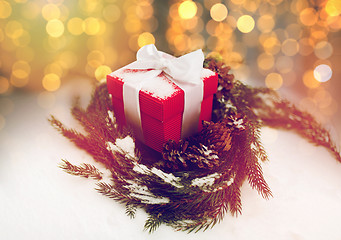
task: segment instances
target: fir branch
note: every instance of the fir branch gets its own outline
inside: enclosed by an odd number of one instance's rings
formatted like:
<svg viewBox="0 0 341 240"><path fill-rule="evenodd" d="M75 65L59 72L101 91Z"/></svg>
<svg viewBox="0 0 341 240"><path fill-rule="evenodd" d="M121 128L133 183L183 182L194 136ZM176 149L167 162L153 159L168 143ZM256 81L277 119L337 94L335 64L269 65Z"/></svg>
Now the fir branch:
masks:
<svg viewBox="0 0 341 240"><path fill-rule="evenodd" d="M73 129L68 129L58 120L57 120L52 114L48 120L53 127L58 131L65 137L69 139L70 141L74 143L80 148L86 148L87 144L88 146L87 139L84 135Z"/></svg>
<svg viewBox="0 0 341 240"><path fill-rule="evenodd" d="M258 111L258 117L262 119L264 124L265 125L276 128L280 128L294 131L309 141L317 146L322 146L329 150L336 159L337 161L341 162L341 158L340 151L336 146L331 136L330 132L323 127L311 114L300 110L293 104L286 100L274 100L270 103L275 107L273 108L281 109L281 111L273 111L268 107Z"/></svg>
<svg viewBox="0 0 341 240"><path fill-rule="evenodd" d="M103 173L98 170L95 166L88 164L84 163L79 166L74 165L70 163L70 162L66 160L62 160L63 162L58 166L66 172L72 175L79 176L87 178L92 178L96 180L100 180L102 179L102 175Z"/></svg>
<svg viewBox="0 0 341 240"><path fill-rule="evenodd" d="M247 165L247 172L249 184L261 194L263 198L268 199L273 196L272 195L271 191L263 176L263 173L260 165L255 157L251 157L251 158Z"/></svg>
<svg viewBox="0 0 341 240"><path fill-rule="evenodd" d="M260 163L268 159L260 140L260 128L262 124L278 128L292 129L316 144L327 147L340 162L340 155L331 139L330 134L310 115L300 111L288 102L279 99L275 92L269 89L261 88L252 88L234 79L233 75L229 73L230 67L226 66L220 59L208 58L205 62L205 66L218 73L219 82L218 91L214 97L212 118L213 122L203 123L204 129L199 133L178 143L168 142L165 146L163 154L147 154L149 150L141 144L135 146L135 158L127 154L115 144L116 139L128 136L134 137L129 130L117 125L112 109L110 98L105 83L96 87L88 107L84 110L79 106L79 102L75 101L72 110L73 117L78 120L88 134L84 135L72 129L68 129L58 120L52 116L49 120L55 128L79 147L87 151L98 162L102 163L112 174L112 183L98 182L96 190L100 193L126 206L127 216L134 217L137 207L143 208L149 216L144 227L150 232L155 231L162 223L179 230L190 232L204 231L220 222L228 211L233 215L241 214L242 207L241 200L241 186L246 181L266 199L272 196L270 189L264 178ZM96 169L86 163L78 167L64 160L62 168L72 174L91 178ZM202 180L202 183L195 183L196 180Z"/></svg>
<svg viewBox="0 0 341 240"><path fill-rule="evenodd" d="M145 223L144 228L146 230L150 233L154 232L163 222L160 217L161 216L149 216Z"/></svg>
<svg viewBox="0 0 341 240"><path fill-rule="evenodd" d="M53 116L50 116L50 119L47 119L50 121L51 125L55 127L61 134L67 138L72 142L79 148L84 150L94 157L97 161L102 163L109 167L111 163L110 159L112 155L111 154L106 148L105 144L97 139L95 135L90 137L82 134L73 129L68 129L58 120Z"/></svg>
<svg viewBox="0 0 341 240"><path fill-rule="evenodd" d="M128 196L117 191L114 186L104 182L100 182L96 184L98 187L94 189L103 195L104 195L116 201L121 203L126 204L133 202L134 202L132 198Z"/></svg>
<svg viewBox="0 0 341 240"><path fill-rule="evenodd" d="M135 218L135 214L136 214L137 207L136 205L131 203L127 203L126 206L126 214L131 218Z"/></svg>

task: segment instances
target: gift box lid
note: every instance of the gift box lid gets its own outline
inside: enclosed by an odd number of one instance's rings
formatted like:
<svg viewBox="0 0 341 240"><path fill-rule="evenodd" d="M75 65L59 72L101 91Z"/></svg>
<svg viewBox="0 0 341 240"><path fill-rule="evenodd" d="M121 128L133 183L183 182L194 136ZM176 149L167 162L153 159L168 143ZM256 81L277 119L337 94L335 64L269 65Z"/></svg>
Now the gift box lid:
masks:
<svg viewBox="0 0 341 240"><path fill-rule="evenodd" d="M168 75L162 73L144 83L140 91L139 97L140 105L140 110L145 113L154 117L160 121L165 121L175 115L183 113L184 107L184 91L173 82ZM114 97L119 99L123 99L123 87L125 80L132 78L137 81L142 78L145 78L145 74L150 70L132 70L124 67L107 75L109 93ZM218 81L216 73L208 69L203 69L202 71L201 78L204 84L203 94L204 98L215 93L217 88Z"/></svg>

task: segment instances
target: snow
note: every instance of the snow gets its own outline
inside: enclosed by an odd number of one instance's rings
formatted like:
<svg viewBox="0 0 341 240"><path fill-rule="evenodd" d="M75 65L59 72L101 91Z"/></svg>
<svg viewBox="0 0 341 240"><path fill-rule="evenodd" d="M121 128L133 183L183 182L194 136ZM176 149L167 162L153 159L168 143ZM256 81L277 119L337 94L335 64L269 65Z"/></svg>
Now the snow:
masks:
<svg viewBox="0 0 341 240"><path fill-rule="evenodd" d="M142 164L134 163L133 171L134 171L141 174L148 174L146 175L150 174L150 169L149 171L148 167Z"/></svg>
<svg viewBox="0 0 341 240"><path fill-rule="evenodd" d="M208 69L204 68L203 68L201 76L201 78L207 78L212 76L216 74L212 71Z"/></svg>
<svg viewBox="0 0 341 240"><path fill-rule="evenodd" d="M149 93L154 97L158 97L164 99L171 96L175 93L176 89L174 85L164 76L158 74L162 71L155 70L147 71L143 70L139 71L127 71L127 67L125 67L116 71L111 75L121 78L120 79L124 82L128 81L137 83L143 81L141 90L145 91Z"/></svg>
<svg viewBox="0 0 341 240"><path fill-rule="evenodd" d="M108 141L106 144L107 150L111 151L112 152L120 152L124 154L130 159L134 159L138 157L135 154L135 144L134 139L130 136L126 136L126 137L121 139L119 138L116 139L114 143Z"/></svg>
<svg viewBox="0 0 341 240"><path fill-rule="evenodd" d="M114 112L109 110L107 111L108 115L108 119L106 119L109 124L109 119L113 124L115 122L114 113Z"/></svg>
<svg viewBox="0 0 341 240"><path fill-rule="evenodd" d="M142 203L153 204L162 204L169 203L170 200L166 197L157 197L150 192L147 186L143 186L139 185L133 181L126 181L130 184L125 186L125 187L131 191L130 196L141 200Z"/></svg>
<svg viewBox="0 0 341 240"><path fill-rule="evenodd" d="M165 99L173 95L176 90L174 85L168 81L165 77L159 76L155 78L149 80L144 83L141 90L145 91L151 94L151 96L156 97L163 99Z"/></svg>
<svg viewBox="0 0 341 240"><path fill-rule="evenodd" d="M176 177L171 173L166 173L154 167L151 170L151 172L159 177L165 182L174 186L174 187L181 188L184 186L180 183L181 178L177 177Z"/></svg>
<svg viewBox="0 0 341 240"><path fill-rule="evenodd" d="M191 184L192 186L196 186L201 188L204 187L211 187L214 183L217 178L220 177L220 174L216 173L214 173L210 175L204 177L198 178L193 179Z"/></svg>
<svg viewBox="0 0 341 240"><path fill-rule="evenodd" d="M7 114L5 125L0 131L0 239L9 240L24 239L28 240L43 239L55 240L59 239L68 240L80 239L85 240L97 239L108 240L132 239L167 240L173 239L182 240L195 240L222 239L245 240L253 239L268 240L285 240L289 239L302 240L340 240L341 232L339 221L341 217L341 165L323 148L314 146L293 133L266 128L262 129L262 142L269 156L269 161L262 164L264 176L275 197L265 200L245 182L241 190L243 208L241 216L234 217L229 214L212 229L203 232L189 234L182 232L176 232L163 224L153 235L142 230L148 214L138 208L135 219L130 219L125 213L125 207L95 191L97 181L69 175L57 167L63 158L74 164L89 163L94 165L104 172L102 165L95 163L86 152L78 149L48 124L47 117L52 113L68 126L81 128L70 115L70 107L75 89L81 89L82 101L87 102L91 93L90 83L83 81L64 87L57 93L54 105L49 109L40 108L37 103L37 95L33 93L18 92L8 97L13 103L13 110Z"/></svg>

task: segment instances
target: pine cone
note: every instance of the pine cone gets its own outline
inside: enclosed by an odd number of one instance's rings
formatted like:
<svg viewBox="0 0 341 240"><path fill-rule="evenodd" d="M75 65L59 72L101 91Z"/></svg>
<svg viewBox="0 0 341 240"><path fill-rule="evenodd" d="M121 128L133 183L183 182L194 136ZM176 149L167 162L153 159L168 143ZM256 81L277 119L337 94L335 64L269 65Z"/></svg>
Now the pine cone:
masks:
<svg viewBox="0 0 341 240"><path fill-rule="evenodd" d="M225 154L231 147L231 141L232 139L230 126L225 123L221 122L216 123L204 121L203 124L203 129L201 132L201 136L205 142L205 144L209 146L215 150L216 151L220 153L220 155Z"/></svg>
<svg viewBox="0 0 341 240"><path fill-rule="evenodd" d="M218 152L209 148L205 145L201 143L195 138L189 138L186 140L181 140L177 143L171 140L167 142L164 146L163 153L162 153L164 162L165 161L164 165L165 169L173 171L185 171L199 169L211 169L214 167L219 165L219 161Z"/></svg>
<svg viewBox="0 0 341 240"><path fill-rule="evenodd" d="M237 113L229 115L227 118L226 118L222 120L222 124L223 123L229 127L234 133L237 133L245 130L247 127L248 119L247 121L246 116L242 116L241 114Z"/></svg>
<svg viewBox="0 0 341 240"><path fill-rule="evenodd" d="M209 57L205 59L204 66L209 69L217 73L218 75L218 82L221 87L225 90L229 90L233 88L234 79L234 75L229 73L229 72L231 69L231 67L226 65L222 60L218 60L217 57ZM219 94L220 90L218 87L218 92Z"/></svg>

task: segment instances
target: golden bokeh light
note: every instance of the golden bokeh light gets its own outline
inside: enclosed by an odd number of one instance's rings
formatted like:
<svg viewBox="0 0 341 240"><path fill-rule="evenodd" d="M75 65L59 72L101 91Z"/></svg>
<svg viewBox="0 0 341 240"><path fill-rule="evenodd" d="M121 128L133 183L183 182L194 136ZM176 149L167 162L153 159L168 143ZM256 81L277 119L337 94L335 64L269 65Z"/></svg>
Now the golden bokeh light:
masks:
<svg viewBox="0 0 341 240"><path fill-rule="evenodd" d="M320 59L326 59L330 57L332 55L333 51L333 47L329 42L325 41L320 41L322 42L317 43L314 48L314 52L316 56Z"/></svg>
<svg viewBox="0 0 341 240"><path fill-rule="evenodd" d="M106 78L106 75L110 74L112 71L110 67L105 65L100 65L102 66L97 67L95 71L95 78L99 81L100 81Z"/></svg>
<svg viewBox="0 0 341 240"><path fill-rule="evenodd" d="M72 51L64 51L60 53L58 57L59 63L64 69L70 69L76 66L76 65L78 61L78 56Z"/></svg>
<svg viewBox="0 0 341 240"><path fill-rule="evenodd" d="M198 17L195 16L195 17L181 21L181 26L185 29L190 31L191 30L195 29L198 23Z"/></svg>
<svg viewBox="0 0 341 240"><path fill-rule="evenodd" d="M178 56L200 48L206 53L218 52L231 68L236 77L252 84L259 79L265 79L265 85L273 89L280 89L284 86L306 93L311 104L319 111L327 116L334 114L338 105L336 99L332 98L333 91L327 92L334 84L339 71L335 59L339 58L338 34L341 28L341 0L325 0L321 1L301 0L286 1L280 0L233 0L229 1L213 0L173 0L165 1L167 8L160 7L158 0L127 0L123 1L111 0L80 0L75 2L62 0L30 1L26 0L0 1L0 66L2 75L0 79L0 94L10 94L17 88L45 90L36 98L40 107L48 109L54 106L56 100L54 91L58 90L63 82L72 79L74 75L82 74L95 81L101 81L111 70L131 62L139 48L147 44L156 43L159 48Z"/></svg>
<svg viewBox="0 0 341 240"><path fill-rule="evenodd" d="M100 31L100 23L98 19L93 17L88 17L83 21L82 26L83 31L88 35L95 35L99 33Z"/></svg>
<svg viewBox="0 0 341 240"><path fill-rule="evenodd" d="M222 1L220 0L205 0L203 1L204 7L208 10L210 10L214 4L219 3Z"/></svg>
<svg viewBox="0 0 341 240"><path fill-rule="evenodd" d="M137 16L141 19L148 19L152 17L154 12L154 10L151 4L147 1L142 1L137 4L135 12Z"/></svg>
<svg viewBox="0 0 341 240"><path fill-rule="evenodd" d="M181 34L177 35L174 39L174 46L176 47L177 51L182 52L183 52L188 48L190 39L189 38L187 35L183 34Z"/></svg>
<svg viewBox="0 0 341 240"><path fill-rule="evenodd" d="M61 84L61 81L59 76L53 73L50 73L45 75L42 81L42 86L43 86L45 90L53 92L54 91L58 90Z"/></svg>
<svg viewBox="0 0 341 240"><path fill-rule="evenodd" d="M68 31L73 35L79 35L83 33L83 21L82 19L78 17L73 17L75 18L72 18L68 21L67 26Z"/></svg>
<svg viewBox="0 0 341 240"><path fill-rule="evenodd" d="M57 19L59 18L61 14L60 10L57 5L53 4L47 4L42 7L42 15L44 19L48 21L53 19Z"/></svg>
<svg viewBox="0 0 341 240"><path fill-rule="evenodd" d="M277 34L270 33L272 34L268 35L260 36L259 40L261 43L263 47L265 52L271 54L277 54L281 49L281 45L276 35Z"/></svg>
<svg viewBox="0 0 341 240"><path fill-rule="evenodd" d="M9 15L10 17L12 12L12 8L11 6L7 1L1 0L0 1L0 19L5 19L9 17Z"/></svg>
<svg viewBox="0 0 341 240"><path fill-rule="evenodd" d="M327 24L329 28L330 32L338 32L341 28L341 15L340 15L336 17L331 17L326 20Z"/></svg>
<svg viewBox="0 0 341 240"><path fill-rule="evenodd" d="M64 72L64 71L61 65L55 62L53 63L52 63L48 65L44 68L44 73L45 75L51 73L53 73L60 77L62 77Z"/></svg>
<svg viewBox="0 0 341 240"><path fill-rule="evenodd" d="M301 39L302 33L302 28L299 24L295 23L293 23L289 25L285 28L286 33L290 39L291 38L297 40Z"/></svg>
<svg viewBox="0 0 341 240"><path fill-rule="evenodd" d="M341 14L341 1L337 0L328 0L325 6L325 10L328 15L331 16L337 16Z"/></svg>
<svg viewBox="0 0 341 240"><path fill-rule="evenodd" d="M289 56L293 56L297 54L299 50L299 46L298 42L294 39L286 39L282 44L281 50L284 55Z"/></svg>
<svg viewBox="0 0 341 240"><path fill-rule="evenodd" d="M87 15L91 15L91 14L99 11L102 7L102 3L101 1L93 0L79 0L78 3L79 6L82 11Z"/></svg>
<svg viewBox="0 0 341 240"><path fill-rule="evenodd" d="M268 15L262 15L257 21L257 27L261 32L266 33L271 32L275 25L275 23L274 19L272 15L266 14Z"/></svg>
<svg viewBox="0 0 341 240"><path fill-rule="evenodd" d="M49 20L46 25L46 32L52 37L57 38L62 36L64 32L64 26L63 22L58 19L51 19L53 20Z"/></svg>
<svg viewBox="0 0 341 240"><path fill-rule="evenodd" d="M225 20L227 16L228 12L228 11L225 5L220 3L217 3L212 6L210 10L210 14L212 19L218 22Z"/></svg>
<svg viewBox="0 0 341 240"><path fill-rule="evenodd" d="M267 87L272 89L277 90L283 85L283 80L282 76L278 73L273 72L268 74L265 79L265 83Z"/></svg>
<svg viewBox="0 0 341 240"><path fill-rule="evenodd" d="M250 32L254 29L255 23L254 19L249 15L242 15L244 16L239 17L237 21L237 26L238 30L242 32L243 33L248 33Z"/></svg>
<svg viewBox="0 0 341 240"><path fill-rule="evenodd" d="M311 89L312 89L316 88L320 86L320 82L315 79L313 70L308 70L304 73L303 78L303 82L305 86Z"/></svg>
<svg viewBox="0 0 341 240"><path fill-rule="evenodd" d="M119 51L115 48L110 46L108 46L104 48L103 52L105 60L106 65L111 66L115 66L115 63L116 65L119 59L118 52ZM135 41L136 43L136 40Z"/></svg>
<svg viewBox="0 0 341 240"><path fill-rule="evenodd" d="M192 49L190 50L203 49L205 46L205 40L203 36L199 34L194 34L190 36L191 47Z"/></svg>
<svg viewBox="0 0 341 240"><path fill-rule="evenodd" d="M7 23L4 30L5 30L6 37L7 36L12 39L15 39L20 37L23 33L23 31L24 31L21 23L15 20L12 20Z"/></svg>
<svg viewBox="0 0 341 240"><path fill-rule="evenodd" d="M139 22L139 19L135 18L131 18L127 19L124 23L125 28L127 32L131 33L135 33L139 32L142 28L142 24L140 20Z"/></svg>
<svg viewBox="0 0 341 240"><path fill-rule="evenodd" d="M141 34L138 37L138 46L140 47L150 44L155 44L155 39L153 35L154 34L148 33L150 32L145 32Z"/></svg>
<svg viewBox="0 0 341 240"><path fill-rule="evenodd" d="M8 79L4 77L0 76L0 94L6 93L9 90L10 84Z"/></svg>
<svg viewBox="0 0 341 240"><path fill-rule="evenodd" d="M190 0L186 0L180 4L178 8L178 12L179 16L183 19L188 19L192 18L196 15L197 11L197 7L196 3Z"/></svg>
<svg viewBox="0 0 341 240"><path fill-rule="evenodd" d="M308 26L313 26L318 20L318 15L315 9L313 8L304 8L300 13L299 18L302 24Z"/></svg>
<svg viewBox="0 0 341 240"><path fill-rule="evenodd" d="M133 34L135 35L131 35L128 42L128 45L130 49L131 50L135 52L137 52L139 49L140 48L138 44L138 37L139 35L137 34ZM167 37L168 42L170 41Z"/></svg>
<svg viewBox="0 0 341 240"><path fill-rule="evenodd" d="M263 53L259 55L257 59L257 62L259 69L264 70L268 70L272 68L273 68L275 60L272 54Z"/></svg>
<svg viewBox="0 0 341 240"><path fill-rule="evenodd" d="M109 4L111 5L107 5L103 10L103 16L105 20L111 23L117 22L120 18L121 16L121 12L118 6L114 4Z"/></svg>
<svg viewBox="0 0 341 240"><path fill-rule="evenodd" d="M30 66L27 62L23 61L18 61L14 63L12 67L12 76L18 79L24 79L28 78L29 75L31 71L31 67Z"/></svg>
<svg viewBox="0 0 341 240"><path fill-rule="evenodd" d="M314 50L314 41L310 38L303 38L299 40L299 51L300 55L305 56L307 56L311 54Z"/></svg>
<svg viewBox="0 0 341 240"><path fill-rule="evenodd" d="M251 13L255 13L257 10L259 6L259 3L255 1L246 1L245 3L244 1L243 8L246 10Z"/></svg>
<svg viewBox="0 0 341 240"><path fill-rule="evenodd" d="M27 31L23 30L20 35L16 38L15 38L12 40L15 46L19 47L23 47L27 46L30 42L31 40L31 36Z"/></svg>
<svg viewBox="0 0 341 240"><path fill-rule="evenodd" d="M41 5L34 1L31 2L31 1L26 4L25 5L25 9L26 10L22 11L22 16L27 19L30 20L32 20L38 17L38 16L41 12Z"/></svg>
<svg viewBox="0 0 341 240"><path fill-rule="evenodd" d="M25 78L19 78L15 76L17 75L12 74L10 78L10 84L15 87L20 88L25 87L28 83L29 79L27 77Z"/></svg>
<svg viewBox="0 0 341 240"><path fill-rule="evenodd" d="M211 20L206 24L206 29L207 33L211 35L215 35L216 33L216 29L219 24L220 23L215 22L217 21Z"/></svg>
<svg viewBox="0 0 341 240"><path fill-rule="evenodd" d="M246 2L248 1L246 0L231 0L234 4L238 5L242 5Z"/></svg>
<svg viewBox="0 0 341 240"><path fill-rule="evenodd" d="M47 51L58 51L62 49L66 46L67 42L67 40L65 36L63 35L59 37L58 38L50 36L48 36L48 37L44 43L44 46Z"/></svg>
<svg viewBox="0 0 341 240"><path fill-rule="evenodd" d="M96 68L103 64L105 62L105 58L103 53L101 51L95 50L89 53L87 57L87 61L90 66L94 68Z"/></svg>
<svg viewBox="0 0 341 240"><path fill-rule="evenodd" d="M281 73L286 74L284 73L288 73L292 71L294 67L294 62L292 58L288 56L279 56L276 60L276 61L275 65L277 70Z"/></svg>

